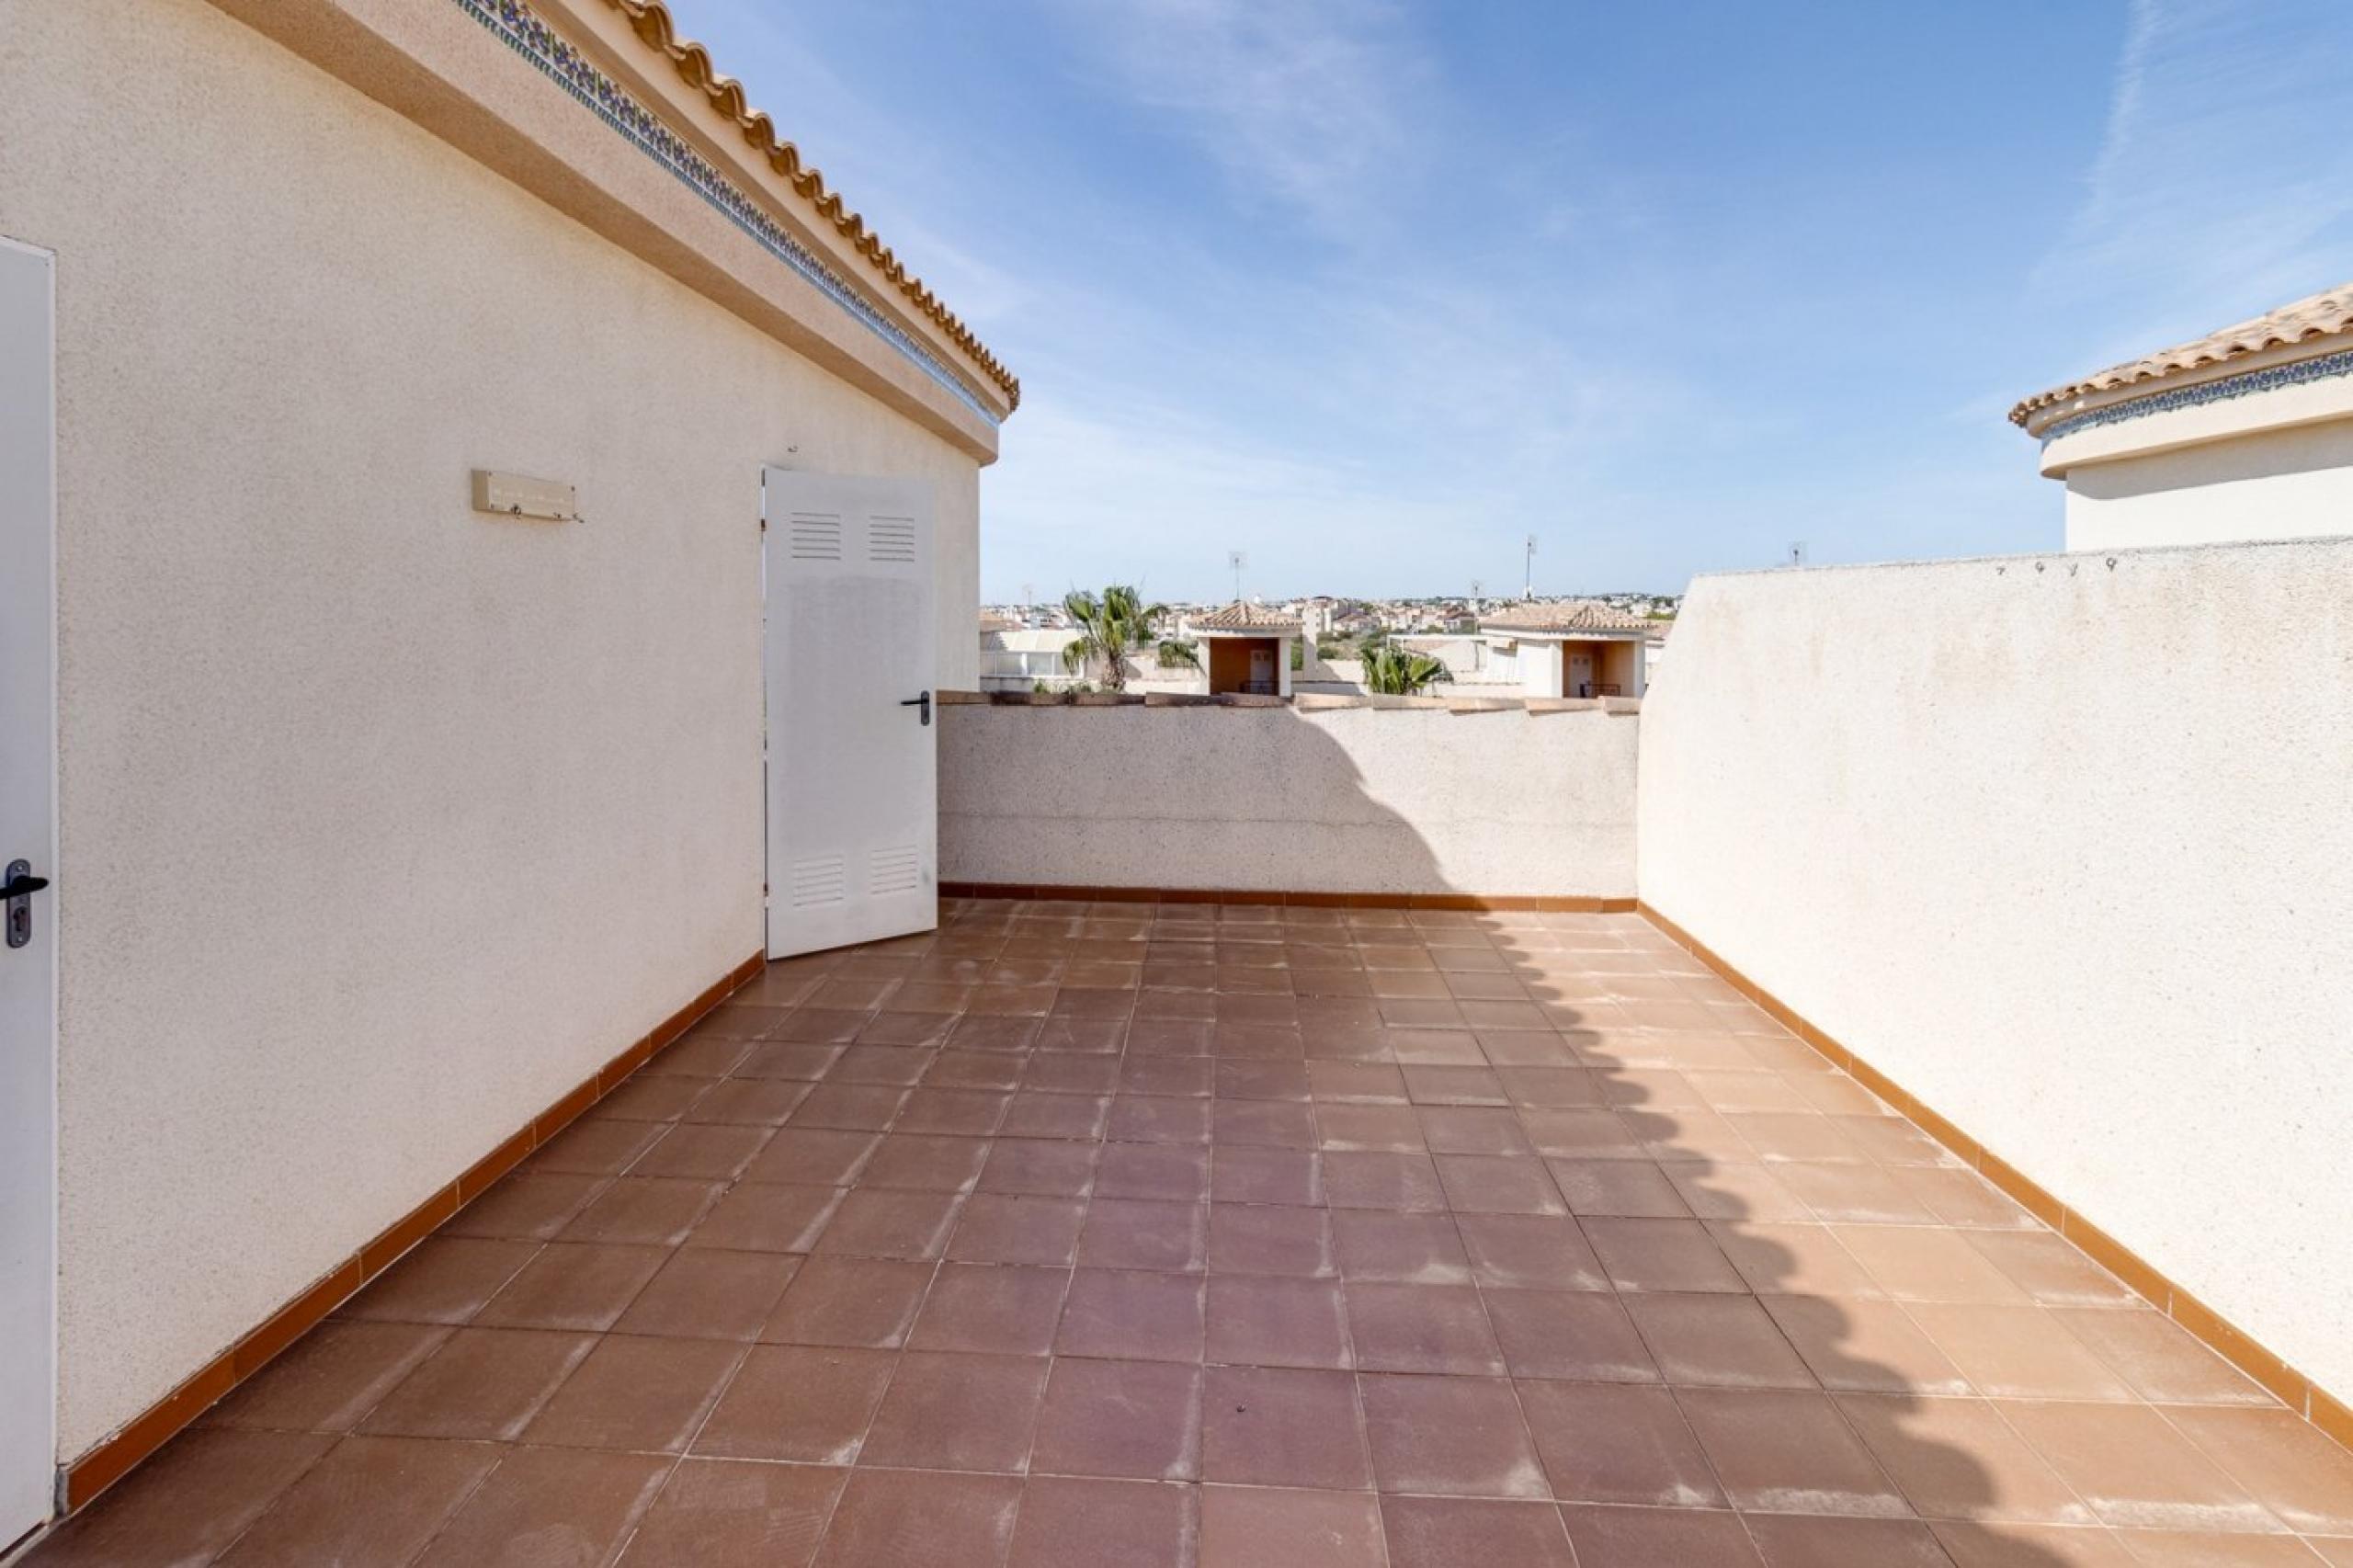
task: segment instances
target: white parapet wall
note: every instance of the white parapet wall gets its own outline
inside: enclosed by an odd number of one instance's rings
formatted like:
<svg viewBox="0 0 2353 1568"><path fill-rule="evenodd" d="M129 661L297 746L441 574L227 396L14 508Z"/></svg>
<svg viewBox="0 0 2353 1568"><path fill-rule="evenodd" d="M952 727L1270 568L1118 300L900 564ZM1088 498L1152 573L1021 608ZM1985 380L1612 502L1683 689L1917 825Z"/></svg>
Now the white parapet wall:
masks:
<svg viewBox="0 0 2353 1568"><path fill-rule="evenodd" d="M1741 971L2338 1397L2353 1388L2353 540L1733 574L1696 580L1643 710L1639 822L1641 896Z"/></svg>
<svg viewBox="0 0 2353 1568"><path fill-rule="evenodd" d="M1633 792L1638 721L1631 711L1449 710L1442 707L1102 707L958 705L942 709L940 858L943 881L1166 889L1630 898L1633 891Z"/></svg>

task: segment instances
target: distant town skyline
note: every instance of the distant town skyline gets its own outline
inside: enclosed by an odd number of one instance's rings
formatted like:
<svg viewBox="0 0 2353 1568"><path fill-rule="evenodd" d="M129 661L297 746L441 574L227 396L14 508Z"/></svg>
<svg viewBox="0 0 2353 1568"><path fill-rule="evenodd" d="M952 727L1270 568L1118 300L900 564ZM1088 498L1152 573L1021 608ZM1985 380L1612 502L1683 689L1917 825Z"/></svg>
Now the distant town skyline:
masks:
<svg viewBox="0 0 2353 1568"><path fill-rule="evenodd" d="M2092 0L2055 6L1697 4L1671 8L1395 0L984 0L782 8L772 0L681 0L677 17L1023 381L1025 399L982 483L982 596L1132 577L1164 597L1216 597L1236 548L1265 591L1518 587L1522 535L1539 533L1539 590L1597 582L1677 591L1694 572L1772 565L1800 539L1818 564L2057 547L2063 499L2005 412L2018 398L2343 280L2353 247L2353 140L2313 131L2353 121L2353 10L2333 0Z"/></svg>

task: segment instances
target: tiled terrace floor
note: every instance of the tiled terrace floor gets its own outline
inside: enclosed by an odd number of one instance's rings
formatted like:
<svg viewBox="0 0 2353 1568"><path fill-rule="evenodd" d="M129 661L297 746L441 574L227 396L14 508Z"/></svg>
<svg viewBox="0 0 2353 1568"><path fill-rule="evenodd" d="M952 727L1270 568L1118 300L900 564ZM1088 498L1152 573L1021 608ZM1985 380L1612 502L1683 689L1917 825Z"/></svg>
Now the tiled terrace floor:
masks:
<svg viewBox="0 0 2353 1568"><path fill-rule="evenodd" d="M1234 907L967 903L934 936L778 965L57 1538L35 1563L803 1565L859 1568L1643 1565L2353 1564L2353 1461L1630 916L1484 916Z"/></svg>

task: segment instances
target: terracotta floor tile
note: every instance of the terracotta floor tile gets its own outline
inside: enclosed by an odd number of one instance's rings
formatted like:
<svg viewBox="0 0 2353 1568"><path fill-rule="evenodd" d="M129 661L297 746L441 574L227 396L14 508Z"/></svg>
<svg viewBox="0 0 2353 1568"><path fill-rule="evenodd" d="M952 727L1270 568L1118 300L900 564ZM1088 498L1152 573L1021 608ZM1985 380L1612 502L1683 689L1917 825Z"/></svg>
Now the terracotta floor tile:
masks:
<svg viewBox="0 0 2353 1568"><path fill-rule="evenodd" d="M1411 1107L1376 1104L1336 1104L1317 1106L1315 1118L1321 1146L1327 1151L1354 1152L1420 1152L1426 1147L1418 1119Z"/></svg>
<svg viewBox="0 0 2353 1568"><path fill-rule="evenodd" d="M1563 1506L1561 1512L1582 1568L1762 1568L1748 1533L1736 1514L1718 1511Z"/></svg>
<svg viewBox="0 0 2353 1568"><path fill-rule="evenodd" d="M530 1330L468 1328L459 1330L369 1413L359 1429L371 1435L513 1441L597 1343L596 1336Z"/></svg>
<svg viewBox="0 0 2353 1568"><path fill-rule="evenodd" d="M925 1081L936 1053L932 1049L860 1042L847 1049L829 1070L825 1081L835 1084L856 1084L909 1087Z"/></svg>
<svg viewBox="0 0 2353 1568"><path fill-rule="evenodd" d="M1018 1084L1023 1095L1066 1094L1103 1100L1108 1117L1108 1097L1117 1085L1121 1063L1118 1056L1040 1051L1025 1061L1002 1053L947 1052L930 1075L932 1083L960 1085L974 1088L1008 1089ZM1017 1133L1001 1126L1000 1136L1014 1136Z"/></svg>
<svg viewBox="0 0 2353 1568"><path fill-rule="evenodd" d="M369 1287L336 1309L336 1316L392 1324L465 1324L540 1254L538 1241L501 1241L484 1236L426 1236Z"/></svg>
<svg viewBox="0 0 2353 1568"><path fill-rule="evenodd" d="M751 1183L783 1183L801 1186L846 1187L853 1184L881 1141L881 1134L870 1131L789 1127L778 1132L746 1169L743 1180Z"/></svg>
<svg viewBox="0 0 2353 1568"><path fill-rule="evenodd" d="M1212 1482L1341 1490L1367 1488L1372 1483L1353 1376L1344 1371L1211 1366L1201 1392L1201 1476Z"/></svg>
<svg viewBox="0 0 2353 1568"><path fill-rule="evenodd" d="M1058 1355L1199 1362L1203 1353L1205 1290L1202 1276L1081 1268L1074 1274L1055 1346Z"/></svg>
<svg viewBox="0 0 2353 1568"><path fill-rule="evenodd" d="M1191 1204L1207 1202L1210 1187L1211 1151L1204 1147L1131 1143L1105 1144L1096 1169L1094 1195L1099 1199L1146 1199Z"/></svg>
<svg viewBox="0 0 2353 1568"><path fill-rule="evenodd" d="M79 1514L60 1526L27 1562L46 1568L122 1568L128 1565L207 1562L231 1543L335 1443L329 1435L199 1426L174 1439Z"/></svg>
<svg viewBox="0 0 2353 1568"><path fill-rule="evenodd" d="M655 1246L578 1244L559 1242L546 1246L475 1315L472 1322L483 1326L541 1328L597 1333L610 1327L671 1256L670 1249Z"/></svg>
<svg viewBox="0 0 2353 1568"><path fill-rule="evenodd" d="M2089 1526L2098 1521L2051 1468L2008 1426L1992 1405L1981 1400L1844 1395L1836 1402L1873 1454L1923 1518Z"/></svg>
<svg viewBox="0 0 2353 1568"><path fill-rule="evenodd" d="M487 1480L468 1498L417 1562L420 1568L533 1568L560 1563L598 1564L609 1561L631 1528L667 1479L670 1463L658 1456L522 1447L509 1450Z"/></svg>
<svg viewBox="0 0 2353 1568"><path fill-rule="evenodd" d="M1206 1056L1145 1055L1129 1057L1120 1074L1118 1087L1121 1093L1136 1096L1168 1096L1205 1098L1211 1096L1217 1063Z"/></svg>
<svg viewBox="0 0 2353 1568"><path fill-rule="evenodd" d="M913 1091L889 1085L843 1085L827 1082L816 1085L788 1118L787 1128L843 1131L878 1131L892 1125Z"/></svg>
<svg viewBox="0 0 2353 1568"><path fill-rule="evenodd" d="M748 1342L756 1337L801 1264L796 1256L689 1247L674 1252L656 1276L614 1325L616 1332L669 1337L705 1338Z"/></svg>
<svg viewBox="0 0 2353 1568"><path fill-rule="evenodd" d="M1415 1064L1404 1067L1402 1074L1411 1098L1417 1105L1431 1107L1505 1107L1511 1102L1495 1069L1485 1067ZM1427 1118L1423 1119L1427 1135L1430 1124Z"/></svg>
<svg viewBox="0 0 2353 1568"><path fill-rule="evenodd" d="M1708 1232L1698 1221L1590 1217L1579 1221L1613 1286L1620 1290L1745 1292L1749 1288Z"/></svg>
<svg viewBox="0 0 2353 1568"><path fill-rule="evenodd" d="M1495 1497L1546 1497L1551 1491L1512 1385L1507 1380L1362 1375L1358 1379L1375 1473L1381 1492L1425 1493Z"/></svg>
<svg viewBox="0 0 2353 1568"><path fill-rule="evenodd" d="M859 1453L859 1465L1019 1473L1026 1465L1048 1367L1041 1357L904 1352Z"/></svg>
<svg viewBox="0 0 2353 1568"><path fill-rule="evenodd" d="M660 1122L679 1120L717 1085L713 1080L657 1076L640 1074L619 1085L585 1115L597 1119L644 1120ZM701 1119L724 1119L721 1118L698 1118Z"/></svg>
<svg viewBox="0 0 2353 1568"><path fill-rule="evenodd" d="M404 1437L347 1437L283 1494L220 1561L247 1568L281 1564L288 1568L312 1568L330 1562L355 1568L404 1564L420 1551L500 1460L505 1450L487 1443L433 1442Z"/></svg>
<svg viewBox="0 0 2353 1568"><path fill-rule="evenodd" d="M2313 1568L2317 1544L2287 1536L2225 1535L2197 1531L2157 1531L2120 1528L2114 1535L2141 1568Z"/></svg>
<svg viewBox="0 0 2353 1568"><path fill-rule="evenodd" d="M1029 1467L1031 1472L1176 1482L1194 1480L1201 1471L1200 1369L1168 1361L1102 1360L1068 1357L1054 1361L1040 1410Z"/></svg>
<svg viewBox="0 0 2353 1568"><path fill-rule="evenodd" d="M1975 1249L1961 1233L1941 1229L1840 1224L1830 1227L1838 1239L1890 1296L1899 1300L1993 1305L2025 1305L2030 1301L2025 1291Z"/></svg>
<svg viewBox="0 0 2353 1568"><path fill-rule="evenodd" d="M713 1084L684 1079L632 1079L616 1091L616 1097L641 1083L692 1086L700 1091L682 1114L685 1120L780 1129L809 1091L807 1084L774 1079L733 1078Z"/></svg>
<svg viewBox="0 0 2353 1568"><path fill-rule="evenodd" d="M2313 1535L2353 1537L2353 1455L2313 1426L2284 1409L2170 1406L2161 1412L2199 1448L2293 1530Z"/></svg>
<svg viewBox="0 0 2353 1568"><path fill-rule="evenodd" d="M1212 1142L1220 1148L1284 1149L1305 1152L1317 1146L1315 1119L1307 1102L1279 1099L1245 1099L1220 1098L1212 1101Z"/></svg>
<svg viewBox="0 0 2353 1568"><path fill-rule="evenodd" d="M2144 1309L2100 1310L2052 1309L2052 1315L2143 1398L2157 1403L2271 1405L2277 1401L2163 1313Z"/></svg>
<svg viewBox="0 0 2353 1568"><path fill-rule="evenodd" d="M1098 1149L1096 1145L1005 1137L995 1140L977 1190L1067 1198L1082 1198L1092 1192Z"/></svg>
<svg viewBox="0 0 2353 1568"><path fill-rule="evenodd" d="M1459 1213L1455 1221L1477 1283L1483 1287L1520 1288L1551 1290L1603 1290L1608 1288L1607 1278L1576 1222L1564 1215L1503 1213Z"/></svg>
<svg viewBox="0 0 2353 1568"><path fill-rule="evenodd" d="M1665 1172L1690 1213L1706 1221L1802 1221L1816 1219L1815 1210L1783 1179L1790 1173L1822 1170L1842 1172L1859 1171L1879 1176L1875 1167L1733 1165L1707 1162L1669 1164L1656 1168Z"/></svg>
<svg viewBox="0 0 2353 1568"><path fill-rule="evenodd" d="M2280 1531L2280 1523L2160 1414L2146 1405L2002 1401L1996 1407L2014 1428L2106 1523L2121 1528L2260 1533Z"/></svg>
<svg viewBox="0 0 2353 1568"><path fill-rule="evenodd" d="M1781 1294L1837 1300L1884 1299L1887 1293L1824 1224L1785 1224L1710 1221L1707 1226L1722 1252L1752 1290L1760 1295Z"/></svg>
<svg viewBox="0 0 2353 1568"><path fill-rule="evenodd" d="M671 1128L629 1168L632 1176L677 1177L705 1181L733 1181L773 1135L770 1127L701 1123L683 1123Z"/></svg>
<svg viewBox="0 0 2353 1568"><path fill-rule="evenodd" d="M1204 1486L1200 1494L1199 1568L1364 1568L1383 1562L1383 1531L1373 1494L1217 1486Z"/></svg>
<svg viewBox="0 0 2353 1568"><path fill-rule="evenodd" d="M1311 1083L1305 1061L1222 1058L1215 1062L1214 1093L1219 1099L1267 1100L1303 1103L1311 1098Z"/></svg>
<svg viewBox="0 0 2353 1568"><path fill-rule="evenodd" d="M1541 1161L1535 1158L1446 1153L1433 1154L1450 1209L1459 1213L1566 1214L1568 1210Z"/></svg>
<svg viewBox="0 0 2353 1568"><path fill-rule="evenodd" d="M1907 1504L1826 1396L1813 1392L1685 1388L1675 1395L1731 1501L1743 1510L1901 1517L1911 1512Z"/></svg>
<svg viewBox="0 0 2353 1568"><path fill-rule="evenodd" d="M527 1167L536 1174L574 1174L615 1176L630 1167L671 1130L660 1125L627 1120L583 1119L574 1122L530 1155Z"/></svg>
<svg viewBox="0 0 2353 1568"><path fill-rule="evenodd" d="M1198 1533L1196 1501L1191 1489L1124 1481L1036 1476L1024 1488L1009 1561L1010 1568L1094 1568L1108 1562L1134 1568L1193 1568Z"/></svg>
<svg viewBox="0 0 2353 1568"><path fill-rule="evenodd" d="M432 1240L463 1237L541 1241L551 1239L608 1185L607 1178L588 1176L539 1173L527 1167L507 1176L449 1220Z"/></svg>
<svg viewBox="0 0 2353 1568"><path fill-rule="evenodd" d="M1901 1519L1752 1515L1746 1519L1753 1538L1768 1568L1949 1568L1949 1559L1926 1524Z"/></svg>
<svg viewBox="0 0 2353 1568"><path fill-rule="evenodd" d="M1435 1211L1446 1209L1445 1194L1434 1164L1426 1153L1326 1151L1321 1157L1327 1203L1336 1210L1353 1209L1396 1212Z"/></svg>
<svg viewBox="0 0 2353 1568"><path fill-rule="evenodd" d="M1596 1381L1656 1382L1660 1375L1639 1334L1614 1294L1568 1291L1489 1289L1481 1291L1490 1322L1510 1373L1515 1377Z"/></svg>
<svg viewBox="0 0 2353 1568"><path fill-rule="evenodd" d="M790 1461L801 1464L847 1465L855 1460L864 1436L898 1362L889 1351L762 1345L753 1347L692 1443L698 1456Z"/></svg>
<svg viewBox="0 0 2353 1568"><path fill-rule="evenodd" d="M855 1347L894 1348L901 1346L936 1269L930 1263L877 1259L812 1256L796 1274L759 1336L765 1342Z"/></svg>
<svg viewBox="0 0 2353 1568"><path fill-rule="evenodd" d="M1207 1205L1114 1199L1100 1196L1100 1177L1097 1196L1091 1203L1079 1243L1078 1261L1086 1267L1189 1272L1204 1269L1207 1256Z"/></svg>
<svg viewBox="0 0 2353 1568"><path fill-rule="evenodd" d="M1528 1156L1534 1152L1513 1109L1474 1105L1433 1105L1421 1102L1416 1109L1426 1144L1434 1154L1490 1156L1507 1155ZM1417 1071L1476 1071L1468 1069L1414 1069Z"/></svg>
<svg viewBox="0 0 2353 1568"><path fill-rule="evenodd" d="M972 1137L894 1132L884 1136L857 1177L859 1187L893 1188L941 1192L968 1192L975 1186L990 1151L989 1140Z"/></svg>
<svg viewBox="0 0 2353 1568"><path fill-rule="evenodd" d="M1400 1068L1385 1063L1316 1059L1306 1063L1312 1096L1318 1105L1350 1103L1404 1104L1409 1097Z"/></svg>
<svg viewBox="0 0 2353 1568"><path fill-rule="evenodd" d="M1087 1206L1083 1200L983 1192L968 1199L949 1243L947 1257L961 1262L1037 1265L1067 1268L1074 1262L1078 1240Z"/></svg>
<svg viewBox="0 0 2353 1568"><path fill-rule="evenodd" d="M1824 1387L1835 1391L1954 1396L1976 1392L1972 1384L1901 1306L1883 1301L1842 1301L1811 1297L1767 1296L1758 1299Z"/></svg>
<svg viewBox="0 0 2353 1568"><path fill-rule="evenodd" d="M1069 1277L1068 1269L951 1262L941 1265L907 1341L910 1349L970 1351L997 1354L1044 1356L1051 1347Z"/></svg>
<svg viewBox="0 0 2353 1568"><path fill-rule="evenodd" d="M805 1253L811 1250L847 1194L841 1188L746 1182L732 1187L687 1237L687 1251L712 1248L775 1253Z"/></svg>
<svg viewBox="0 0 2353 1568"><path fill-rule="evenodd" d="M1956 1568L2138 1568L2134 1559L2114 1534L2104 1528L2069 1528L1936 1520L1930 1527Z"/></svg>
<svg viewBox="0 0 2353 1568"><path fill-rule="evenodd" d="M349 1430L448 1338L449 1328L429 1324L335 1320L320 1324L200 1418L208 1426L338 1433Z"/></svg>
<svg viewBox="0 0 2353 1568"><path fill-rule="evenodd" d="M618 1334L605 1335L523 1431L523 1441L537 1445L681 1453L745 1352L741 1346L722 1341L650 1338Z"/></svg>
<svg viewBox="0 0 2353 1568"><path fill-rule="evenodd" d="M845 1045L806 1042L766 1041L756 1046L736 1067L732 1076L737 1079L815 1084L843 1051Z"/></svg>
<svg viewBox="0 0 2353 1568"><path fill-rule="evenodd" d="M1352 1366L1343 1295L1336 1282L1236 1275L1212 1275L1207 1290L1206 1356L1211 1361L1246 1365L1345 1369Z"/></svg>
<svg viewBox="0 0 2353 1568"><path fill-rule="evenodd" d="M1498 1376L1506 1369L1476 1290L1461 1287L1362 1283L1351 1278L1346 1288L1351 1339L1358 1366L1368 1370Z"/></svg>
<svg viewBox="0 0 2353 1568"><path fill-rule="evenodd" d="M957 1568L994 1568L1004 1562L1011 1542L1022 1484L1017 1477L997 1475L944 1475L916 1471L862 1470L853 1473L841 1494L815 1561L819 1568L910 1568L911 1564L953 1564Z"/></svg>
<svg viewBox="0 0 2353 1568"><path fill-rule="evenodd" d="M2116 1401L2134 1398L2129 1384L2091 1352L2058 1319L2041 1308L1908 1303L1908 1313L1981 1393L1988 1397Z"/></svg>
<svg viewBox="0 0 2353 1568"><path fill-rule="evenodd" d="M1320 1155L1309 1151L1264 1148L1219 1148L1213 1153L1210 1195L1216 1202L1313 1206L1322 1206L1325 1199Z"/></svg>
<svg viewBox="0 0 2353 1568"><path fill-rule="evenodd" d="M2144 1304L2138 1295L2067 1241L2048 1230L1981 1231L1964 1238L2040 1305L2062 1307L2134 1308Z"/></svg>
<svg viewBox="0 0 2353 1568"><path fill-rule="evenodd" d="M1554 1109L1599 1108L1607 1099L1607 1082L1592 1070L1581 1066L1507 1065L1495 1068L1495 1078L1510 1103L1520 1109Z"/></svg>
<svg viewBox="0 0 2353 1568"><path fill-rule="evenodd" d="M1581 1216L1682 1219L1689 1216L1688 1207L1662 1167L1644 1162L1614 1159L1588 1160L1552 1159L1547 1166L1573 1212Z"/></svg>
<svg viewBox="0 0 2353 1568"><path fill-rule="evenodd" d="M679 1245L726 1189L721 1184L685 1179L624 1176L614 1181L566 1224L557 1239L566 1242L670 1246Z"/></svg>
<svg viewBox="0 0 2353 1568"><path fill-rule="evenodd" d="M1101 1139L1108 1129L1112 1100L1110 1095L1021 1091L1014 1095L996 1131L1000 1136L1087 1141Z"/></svg>
<svg viewBox="0 0 2353 1568"><path fill-rule="evenodd" d="M1814 1389L1818 1381L1774 1321L1752 1296L1654 1294L1627 1296L1624 1303L1664 1378L1672 1384L1747 1388Z"/></svg>
<svg viewBox="0 0 2353 1568"><path fill-rule="evenodd" d="M1457 1224L1450 1215L1335 1209L1331 1215L1336 1262L1342 1276L1351 1280L1410 1284L1467 1285L1472 1282L1471 1265Z"/></svg>
<svg viewBox="0 0 2353 1568"><path fill-rule="evenodd" d="M1105 1136L1117 1142L1205 1145L1211 1142L1211 1114L1209 1101L1165 1096L1119 1095L1113 1100Z"/></svg>
<svg viewBox="0 0 2353 1568"><path fill-rule="evenodd" d="M1336 1274L1327 1213L1315 1208L1228 1204L1213 1204L1210 1210L1208 1266L1213 1272L1331 1278Z"/></svg>
<svg viewBox="0 0 2353 1568"><path fill-rule="evenodd" d="M1519 1114L1533 1148L1545 1156L1575 1160L1646 1160L1648 1156L1632 1126L1617 1110L1568 1108L1564 1109L1523 1109Z"/></svg>
<svg viewBox="0 0 2353 1568"><path fill-rule="evenodd" d="M1724 1497L1702 1449L1669 1391L1655 1386L1522 1381L1518 1387L1521 1404L1553 1496L1564 1502L1674 1507L1723 1506Z"/></svg>
<svg viewBox="0 0 2353 1568"><path fill-rule="evenodd" d="M1574 1568L1576 1562L1558 1508L1547 1504L1451 1498L1387 1497L1381 1504L1391 1568Z"/></svg>
<svg viewBox="0 0 2353 1568"><path fill-rule="evenodd" d="M962 1200L955 1194L909 1190L872 1189L860 1187L845 1196L812 1248L815 1254L903 1259L938 1258L943 1252Z"/></svg>

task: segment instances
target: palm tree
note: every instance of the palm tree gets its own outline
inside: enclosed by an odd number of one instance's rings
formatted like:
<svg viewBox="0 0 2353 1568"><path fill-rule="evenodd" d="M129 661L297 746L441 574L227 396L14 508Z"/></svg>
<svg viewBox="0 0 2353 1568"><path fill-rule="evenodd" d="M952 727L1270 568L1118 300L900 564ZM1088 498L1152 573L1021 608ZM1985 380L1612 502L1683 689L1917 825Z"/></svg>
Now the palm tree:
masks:
<svg viewBox="0 0 2353 1568"><path fill-rule="evenodd" d="M1162 666L1199 668L1199 655L1195 644L1161 635L1160 625L1171 613L1165 604L1144 602L1133 585L1111 585L1099 595L1080 589L1066 594L1063 607L1080 634L1063 649L1063 666L1075 676L1100 665L1104 687L1113 692L1123 692L1129 674L1128 656L1132 652L1150 648Z"/></svg>
<svg viewBox="0 0 2353 1568"><path fill-rule="evenodd" d="M1368 692L1380 695L1418 696L1429 685L1453 680L1450 671L1438 660L1385 641L1368 644L1363 651L1363 682Z"/></svg>

